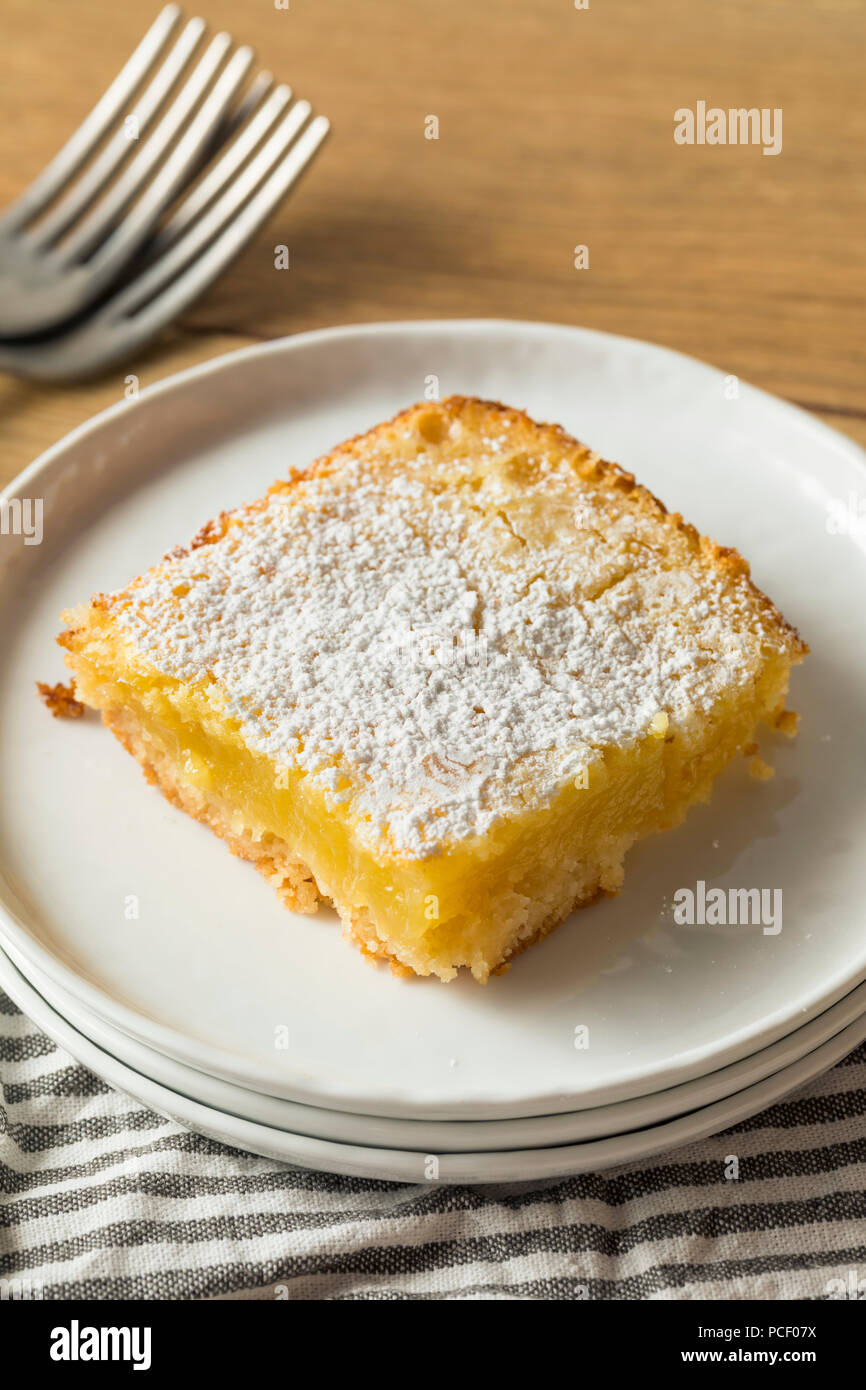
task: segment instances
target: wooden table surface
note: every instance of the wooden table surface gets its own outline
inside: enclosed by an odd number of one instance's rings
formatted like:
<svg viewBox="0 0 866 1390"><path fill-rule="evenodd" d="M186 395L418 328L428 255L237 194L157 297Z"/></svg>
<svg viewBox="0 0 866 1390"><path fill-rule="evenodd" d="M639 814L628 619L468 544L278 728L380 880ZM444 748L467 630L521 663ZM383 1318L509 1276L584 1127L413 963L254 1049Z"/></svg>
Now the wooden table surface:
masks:
<svg viewBox="0 0 866 1390"><path fill-rule="evenodd" d="M259 59L333 120L334 133L311 173L224 277L159 345L94 383L58 389L0 377L1 483L72 427L120 397L127 371L147 384L181 367L247 343L315 327L365 320L479 315L556 320L652 340L699 357L799 404L866 444L866 102L863 95L863 0L725 0L593 0L582 10L570 0L294 0L284 10L271 1L204 0L204 17L256 47ZM158 7L83 0L39 6L32 0L0 0L0 203L20 191L77 124L140 37ZM707 106L783 109L783 150L774 158L754 146L677 145L673 138L675 110ZM274 269L274 246L289 246L291 270ZM574 269L574 247L589 247L589 269ZM439 139L425 139L425 120L438 117Z"/></svg>

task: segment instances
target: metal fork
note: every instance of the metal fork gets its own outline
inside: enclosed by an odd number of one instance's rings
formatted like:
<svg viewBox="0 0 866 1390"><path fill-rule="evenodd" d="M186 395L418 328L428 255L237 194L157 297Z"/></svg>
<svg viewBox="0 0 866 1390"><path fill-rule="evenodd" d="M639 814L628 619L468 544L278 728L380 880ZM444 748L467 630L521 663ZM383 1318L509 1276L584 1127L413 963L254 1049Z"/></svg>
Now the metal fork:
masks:
<svg viewBox="0 0 866 1390"><path fill-rule="evenodd" d="M203 184L183 203L156 242L162 252L135 278L76 327L44 341L0 345L0 369L38 380L69 380L89 376L126 357L149 341L211 283L258 229L307 166L330 128L324 116L313 119L293 145L294 135L311 110L307 102L297 102L257 154L236 177L225 169L233 162L234 147L230 148L210 173L215 182L226 183L225 190L201 218L194 220ZM269 123L273 122L273 107L288 100L286 88L277 88L268 104ZM249 127L237 139L243 141Z"/></svg>
<svg viewBox="0 0 866 1390"><path fill-rule="evenodd" d="M165 8L110 88L58 156L0 220L0 336L12 337L46 330L102 301L83 321L43 342L12 341L0 346L0 367L28 376L55 379L89 374L140 346L196 297L240 250L306 167L330 128L324 116L311 120L310 104L299 100L289 109L292 91L262 73L229 126L233 138L207 173L157 231L158 220L198 170L227 119L227 111L253 60L252 50L241 47L231 57L161 167L157 167L209 87L232 43L228 35L216 36L138 154L122 168L131 147L125 129L117 130L76 183L73 177L114 123L163 50L181 15L177 5ZM139 134L153 122L204 32L203 20L190 20L139 100L134 113ZM119 169L118 177L95 207L93 200ZM125 271L127 283L105 299Z"/></svg>

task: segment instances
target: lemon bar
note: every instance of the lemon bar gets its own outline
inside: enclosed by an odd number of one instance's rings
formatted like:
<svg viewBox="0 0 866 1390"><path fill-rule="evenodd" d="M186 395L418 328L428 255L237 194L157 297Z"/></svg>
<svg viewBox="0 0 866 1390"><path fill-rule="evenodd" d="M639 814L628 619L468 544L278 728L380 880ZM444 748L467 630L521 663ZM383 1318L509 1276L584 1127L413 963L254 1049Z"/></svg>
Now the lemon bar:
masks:
<svg viewBox="0 0 866 1390"><path fill-rule="evenodd" d="M635 839L676 825L737 753L753 752L759 724L792 730L785 702L790 670L809 649L753 583L743 558L701 536L619 468L556 428L496 403L453 397L419 404L272 486L263 498L217 518L124 589L63 614L67 629L60 637L80 701L102 712L103 720L169 800L206 824L264 873L291 909L311 913L323 899L334 905L349 938L369 957L388 959L396 972L452 979L463 966L482 982L574 911L622 884L624 855Z"/></svg>

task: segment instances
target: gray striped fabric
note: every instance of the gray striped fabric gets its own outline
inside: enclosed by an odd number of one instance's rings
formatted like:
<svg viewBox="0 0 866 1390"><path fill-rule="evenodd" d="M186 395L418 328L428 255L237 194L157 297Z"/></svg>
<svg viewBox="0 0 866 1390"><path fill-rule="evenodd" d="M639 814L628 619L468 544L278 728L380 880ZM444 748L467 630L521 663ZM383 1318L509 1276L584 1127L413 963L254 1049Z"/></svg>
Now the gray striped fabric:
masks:
<svg viewBox="0 0 866 1390"><path fill-rule="evenodd" d="M647 1163L551 1183L488 1187L406 1186L313 1173L247 1155L188 1133L110 1088L63 1053L0 992L0 1191L0 1294L22 1292L47 1298L575 1299L826 1298L866 1277L866 1044L805 1090L724 1134Z"/></svg>

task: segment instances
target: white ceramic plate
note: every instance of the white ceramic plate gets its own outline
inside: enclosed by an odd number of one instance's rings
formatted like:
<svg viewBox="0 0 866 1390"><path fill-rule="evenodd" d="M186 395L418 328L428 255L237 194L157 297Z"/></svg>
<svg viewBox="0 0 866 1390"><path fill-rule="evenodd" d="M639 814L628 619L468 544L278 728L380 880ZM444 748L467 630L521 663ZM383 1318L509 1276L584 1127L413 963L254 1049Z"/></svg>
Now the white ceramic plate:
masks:
<svg viewBox="0 0 866 1390"><path fill-rule="evenodd" d="M754 1115L835 1064L866 1036L866 1015L801 1060L764 1081L733 1096L660 1125L584 1143L539 1148L463 1153L449 1153L331 1142L250 1121L200 1103L144 1077L94 1045L48 1005L15 968L9 958L0 951L0 985L37 1024L78 1061L157 1112L198 1133L240 1149L315 1170L400 1182L485 1183L530 1181L591 1172L636 1161L704 1138Z"/></svg>
<svg viewBox="0 0 866 1390"><path fill-rule="evenodd" d="M160 383L73 433L17 480L18 495L44 498L45 542L29 547L6 537L0 589L0 636L5 656L0 682L0 895L3 935L42 970L106 1020L148 1044L214 1075L310 1104L381 1115L476 1119L565 1112L639 1096L703 1075L770 1045L841 998L866 976L861 849L866 820L862 784L866 633L864 545L855 528L833 535L827 508L866 491L862 451L802 413L741 384L734 400L723 373L657 347L590 332L532 324L445 322L357 327L308 335L235 354ZM340 939L334 919L291 917L256 873L145 785L136 766L96 724L52 722L32 694L35 679L57 679L62 668L52 645L61 606L123 583L221 508L258 494L273 478L422 396L433 375L442 394L456 390L497 397L564 425L638 476L708 533L744 550L760 583L812 644L813 655L795 678L793 704L805 716L799 741L772 749L776 780L756 786L738 765L680 830L635 847L621 896L580 914L484 990L470 981L402 983L369 968ZM669 910L674 891L702 879L722 887L782 888L785 924L777 936L753 927L677 927ZM590 1048L573 1046L579 1025L589 1027Z"/></svg>
<svg viewBox="0 0 866 1390"><path fill-rule="evenodd" d="M309 1137L379 1148L406 1148L431 1153L472 1152L569 1145L654 1126L733 1095L782 1070L823 1045L866 1013L866 984L860 986L821 1015L765 1050L708 1076L645 1097L566 1114L487 1121L430 1121L379 1117L312 1107L246 1089L199 1071L151 1049L102 1020L61 989L9 947L8 959L55 1013L101 1051L150 1080L207 1107L266 1126Z"/></svg>

